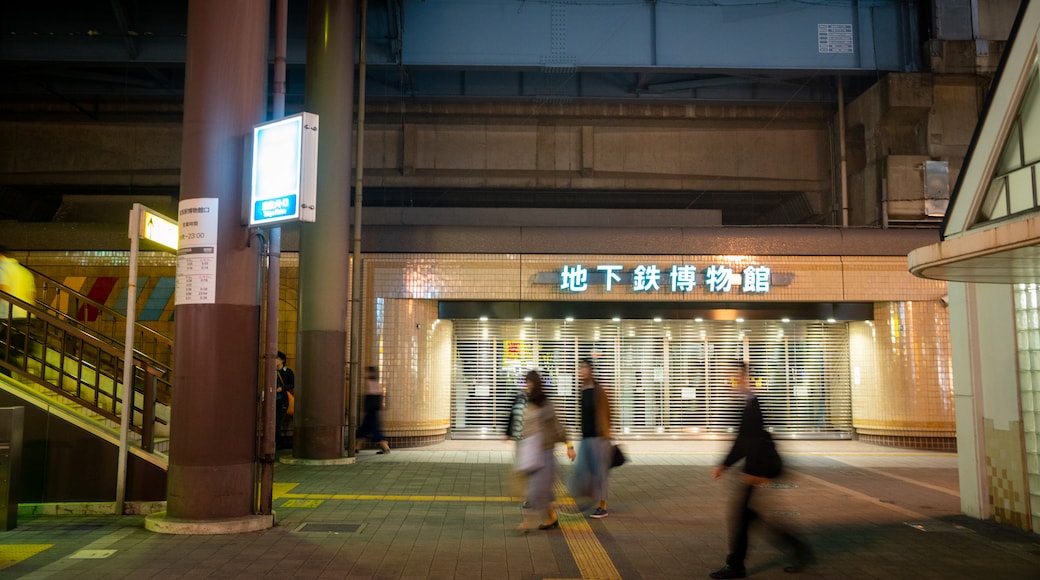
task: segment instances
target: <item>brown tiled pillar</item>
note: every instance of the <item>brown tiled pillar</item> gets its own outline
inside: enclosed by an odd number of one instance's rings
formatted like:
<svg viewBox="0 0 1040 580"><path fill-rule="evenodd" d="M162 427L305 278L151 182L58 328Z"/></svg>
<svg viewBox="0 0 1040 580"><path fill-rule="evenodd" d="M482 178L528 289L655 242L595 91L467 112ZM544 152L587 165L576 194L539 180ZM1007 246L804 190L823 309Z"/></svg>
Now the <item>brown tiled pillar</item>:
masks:
<svg viewBox="0 0 1040 580"><path fill-rule="evenodd" d="M242 225L244 145L253 125L264 121L268 3L251 0L193 0L189 3L180 203L182 234L186 231L184 221L194 219L184 209L202 206L217 211L216 229L202 232L207 239L215 238L215 283L210 294L195 294L192 303L182 303L181 287L175 309L174 369L167 517L189 520L216 520L246 516L252 513L254 449L256 426L259 308L257 285L258 242L250 240L248 228ZM177 282L180 287L187 278L179 257Z"/></svg>
<svg viewBox="0 0 1040 580"><path fill-rule="evenodd" d="M351 0L312 0L308 6L308 38L305 101L307 110L319 116L319 154L317 188L317 220L313 223L300 224L299 342L294 427L294 456L303 459L338 459L343 457L348 328L350 235L349 230L352 121L356 1Z"/></svg>

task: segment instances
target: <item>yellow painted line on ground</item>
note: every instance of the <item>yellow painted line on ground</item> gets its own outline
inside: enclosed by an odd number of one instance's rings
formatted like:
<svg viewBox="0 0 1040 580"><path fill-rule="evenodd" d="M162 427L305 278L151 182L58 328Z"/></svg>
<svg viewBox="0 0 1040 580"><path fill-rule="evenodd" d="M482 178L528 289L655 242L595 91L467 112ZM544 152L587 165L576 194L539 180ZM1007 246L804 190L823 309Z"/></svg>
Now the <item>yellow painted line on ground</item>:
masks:
<svg viewBox="0 0 1040 580"><path fill-rule="evenodd" d="M558 513L561 530L581 574L583 580L595 579L600 580L620 580L621 576L609 555L598 540L584 515L577 510L576 504L560 480L556 479L554 486L558 504L566 509L568 513Z"/></svg>
<svg viewBox="0 0 1040 580"><path fill-rule="evenodd" d="M273 499L278 499L282 497L287 493L294 488L300 484L296 483L282 483L274 482L272 490Z"/></svg>
<svg viewBox="0 0 1040 580"><path fill-rule="evenodd" d="M51 548L54 544L6 544L0 546L0 570L7 568L27 559L47 549Z"/></svg>
<svg viewBox="0 0 1040 580"><path fill-rule="evenodd" d="M459 496L437 495L389 495L367 494L346 494L282 493L275 497L293 500L321 500L390 501L444 502L474 502L497 503L520 502L523 498L506 496Z"/></svg>
<svg viewBox="0 0 1040 580"><path fill-rule="evenodd" d="M283 508L316 508L323 504L325 500L298 500L292 499L284 502L279 506Z"/></svg>

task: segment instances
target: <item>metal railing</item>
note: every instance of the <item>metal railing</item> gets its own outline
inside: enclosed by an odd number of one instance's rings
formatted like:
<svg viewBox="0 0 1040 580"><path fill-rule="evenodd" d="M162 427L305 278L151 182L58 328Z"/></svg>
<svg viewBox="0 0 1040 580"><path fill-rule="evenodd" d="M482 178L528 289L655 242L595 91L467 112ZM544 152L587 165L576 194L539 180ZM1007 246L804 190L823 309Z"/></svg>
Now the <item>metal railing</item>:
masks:
<svg viewBox="0 0 1040 580"><path fill-rule="evenodd" d="M92 329L83 328L46 305L28 303L0 290L0 298L8 303L0 314L0 371L86 409L116 424L120 423L125 404L121 396L124 364L124 351L121 343ZM133 400L130 405L133 413L130 428L146 451L154 451L156 434L166 426L170 399L172 373L170 367L135 349L133 360ZM13 318L16 308L24 310L25 318Z"/></svg>
<svg viewBox="0 0 1040 580"><path fill-rule="evenodd" d="M54 316L69 324L96 334L99 338L121 347L123 343L110 337L125 337L126 314L113 309L35 270L31 270L37 282L37 298L38 306ZM139 322L134 323L134 348L168 368L172 366L173 339Z"/></svg>

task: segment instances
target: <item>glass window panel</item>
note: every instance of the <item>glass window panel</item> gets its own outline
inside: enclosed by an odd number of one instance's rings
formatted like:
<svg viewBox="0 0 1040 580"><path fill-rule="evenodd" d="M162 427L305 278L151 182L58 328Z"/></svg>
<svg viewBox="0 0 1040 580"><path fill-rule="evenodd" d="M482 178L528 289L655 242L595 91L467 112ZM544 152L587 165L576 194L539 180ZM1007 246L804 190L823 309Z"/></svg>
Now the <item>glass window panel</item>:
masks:
<svg viewBox="0 0 1040 580"><path fill-rule="evenodd" d="M1038 95L1037 68L1034 64L1033 72L1019 111L1024 134L1024 155L1026 164L1034 164L1040 161L1040 95Z"/></svg>
<svg viewBox="0 0 1040 580"><path fill-rule="evenodd" d="M1008 215L1006 203L1006 181L1002 176L994 179L991 183L981 207L979 214L978 222L984 222L1000 218Z"/></svg>
<svg viewBox="0 0 1040 580"><path fill-rule="evenodd" d="M1027 167L1012 172L1008 177L1008 190L1010 194L1010 209L1012 214L1031 209L1034 207L1034 193L1032 171L1032 167Z"/></svg>
<svg viewBox="0 0 1040 580"><path fill-rule="evenodd" d="M1021 412L1026 460L1026 468L1030 485L1031 495L1034 499L1032 512L1034 524L1040 526L1040 457L1040 375L1040 333L1038 329L1037 286L1033 284L1016 286L1016 321L1020 370L1019 375L1019 387L1021 395Z"/></svg>
<svg viewBox="0 0 1040 580"><path fill-rule="evenodd" d="M1021 131L1018 119L1016 119L1007 137L1004 148L999 159L995 172L997 176L1004 175L1022 167L1020 144L1020 137Z"/></svg>

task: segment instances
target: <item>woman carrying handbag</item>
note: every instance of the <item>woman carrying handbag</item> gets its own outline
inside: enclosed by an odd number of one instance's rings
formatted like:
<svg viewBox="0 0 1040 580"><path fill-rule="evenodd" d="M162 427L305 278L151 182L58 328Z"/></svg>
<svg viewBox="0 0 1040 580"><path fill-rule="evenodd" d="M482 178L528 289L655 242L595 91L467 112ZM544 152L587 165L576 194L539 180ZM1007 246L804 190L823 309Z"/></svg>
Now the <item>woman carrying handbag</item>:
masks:
<svg viewBox="0 0 1040 580"><path fill-rule="evenodd" d="M528 394L528 403L524 411L523 436L518 447L517 460L517 470L526 475L526 503L530 511L518 528L520 532L525 533L534 529L551 529L559 526L557 516L552 506L555 498L552 487L558 470L554 455L555 444L562 442L570 446L564 429L557 417L554 407L545 394L542 378L538 372L532 370L525 377Z"/></svg>

